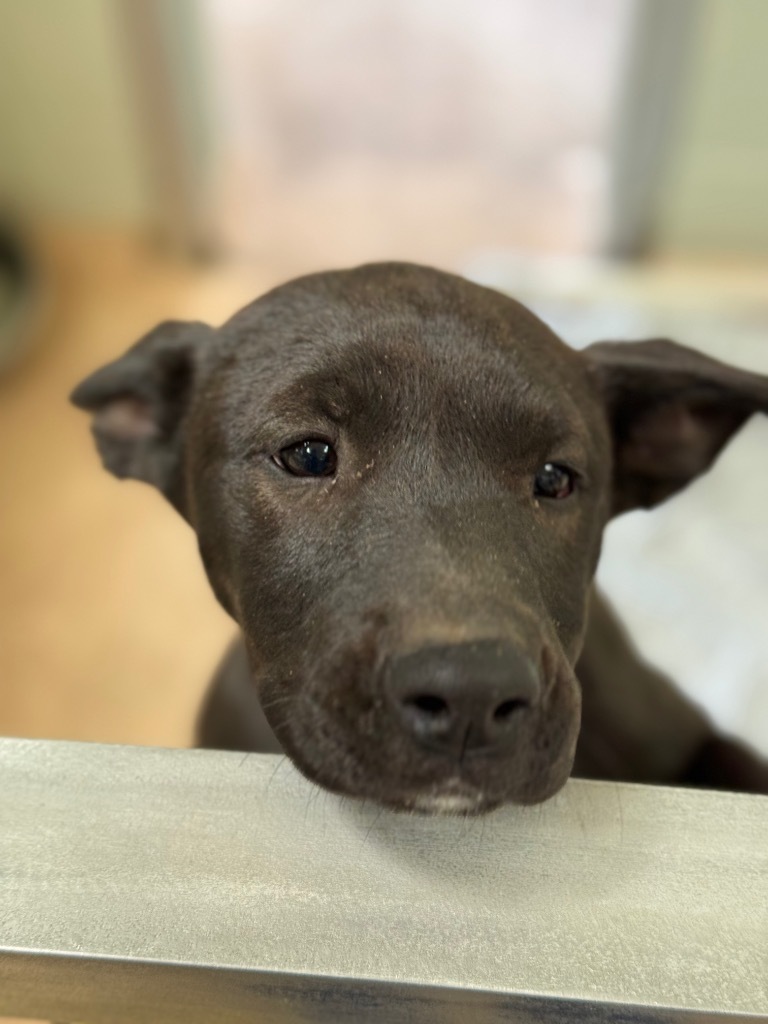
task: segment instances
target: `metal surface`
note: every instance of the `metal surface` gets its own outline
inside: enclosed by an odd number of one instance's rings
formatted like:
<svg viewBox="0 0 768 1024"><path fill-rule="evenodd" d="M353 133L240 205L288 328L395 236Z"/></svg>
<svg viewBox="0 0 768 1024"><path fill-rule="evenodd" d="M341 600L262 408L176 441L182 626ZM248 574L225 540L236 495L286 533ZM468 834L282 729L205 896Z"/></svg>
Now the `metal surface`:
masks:
<svg viewBox="0 0 768 1024"><path fill-rule="evenodd" d="M768 798L572 781L556 799L540 807L505 809L480 820L441 819L396 815L317 791L279 757L7 740L0 743L0 1013L104 1022L395 1022L673 1021L768 1020Z"/></svg>

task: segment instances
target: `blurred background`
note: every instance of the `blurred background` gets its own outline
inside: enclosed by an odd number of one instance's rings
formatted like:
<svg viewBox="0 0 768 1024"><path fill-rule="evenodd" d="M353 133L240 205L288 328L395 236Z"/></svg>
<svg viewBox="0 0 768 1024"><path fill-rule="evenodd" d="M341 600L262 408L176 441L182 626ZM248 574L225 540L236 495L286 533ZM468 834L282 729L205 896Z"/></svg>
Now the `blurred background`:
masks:
<svg viewBox="0 0 768 1024"><path fill-rule="evenodd" d="M115 481L100 469L84 418L66 403L73 384L166 317L220 322L268 287L295 274L373 259L398 258L432 263L511 292L541 313L571 344L663 333L748 368L768 372L768 5L762 0L178 0L5 0L0 6L0 734L168 745L187 745L203 689L234 628L209 595L190 530L149 487ZM657 512L626 515L609 529L600 577L645 652L728 729L768 752L768 420L753 420L707 478Z"/></svg>

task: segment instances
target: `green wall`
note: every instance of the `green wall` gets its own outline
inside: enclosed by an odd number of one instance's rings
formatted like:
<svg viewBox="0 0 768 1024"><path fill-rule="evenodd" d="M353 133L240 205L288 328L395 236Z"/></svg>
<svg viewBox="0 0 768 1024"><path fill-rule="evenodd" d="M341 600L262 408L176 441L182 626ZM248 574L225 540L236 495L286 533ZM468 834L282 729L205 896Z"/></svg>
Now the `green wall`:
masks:
<svg viewBox="0 0 768 1024"><path fill-rule="evenodd" d="M671 139L670 161L656 219L655 241L660 248L670 250L746 251L768 255L768 0L700 0L704 9L698 25L690 73L683 96L677 131Z"/></svg>
<svg viewBox="0 0 768 1024"><path fill-rule="evenodd" d="M66 220L119 223L141 223L149 214L142 150L122 40L118 5L112 0L0 0L0 200L10 201L24 212Z"/></svg>

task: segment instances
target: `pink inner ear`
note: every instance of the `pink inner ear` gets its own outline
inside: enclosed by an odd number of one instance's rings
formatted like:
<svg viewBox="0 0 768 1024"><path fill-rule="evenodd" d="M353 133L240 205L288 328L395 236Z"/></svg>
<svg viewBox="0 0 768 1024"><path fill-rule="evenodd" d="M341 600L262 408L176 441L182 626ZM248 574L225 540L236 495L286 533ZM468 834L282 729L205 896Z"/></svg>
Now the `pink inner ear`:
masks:
<svg viewBox="0 0 768 1024"><path fill-rule="evenodd" d="M93 424L95 430L99 433L120 441L138 441L147 440L158 436L159 432L158 426L154 418L151 406L148 402L132 397L126 396L109 402L95 413Z"/></svg>

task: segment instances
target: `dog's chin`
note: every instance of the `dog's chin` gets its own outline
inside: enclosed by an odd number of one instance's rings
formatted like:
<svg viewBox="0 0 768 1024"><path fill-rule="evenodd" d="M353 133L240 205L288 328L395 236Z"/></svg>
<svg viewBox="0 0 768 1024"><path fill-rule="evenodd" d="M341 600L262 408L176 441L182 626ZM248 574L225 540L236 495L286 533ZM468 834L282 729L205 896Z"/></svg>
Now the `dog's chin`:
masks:
<svg viewBox="0 0 768 1024"><path fill-rule="evenodd" d="M437 791L417 793L394 805L389 805L392 809L427 816L462 817L477 817L498 809L505 804L503 800L489 798L480 791L455 791L438 789Z"/></svg>
<svg viewBox="0 0 768 1024"><path fill-rule="evenodd" d="M486 788L474 781L470 782L457 775L425 784L403 784L403 780L396 777L386 780L380 776L369 778L358 770L351 776L329 771L325 765L319 770L305 762L303 758L295 758L288 753L296 768L313 784L341 796L380 805L390 811L428 816L459 817L475 817L484 815L509 805L526 806L542 803L558 793L569 777L570 765L558 764L542 779L508 788L500 788L497 784Z"/></svg>
<svg viewBox="0 0 768 1024"><path fill-rule="evenodd" d="M424 815L473 817L483 815L507 806L527 806L541 803L555 796L567 781L568 773L548 779L545 784L505 793L490 793L478 788L455 785L445 785L408 795L395 803L385 802L387 806Z"/></svg>
<svg viewBox="0 0 768 1024"><path fill-rule="evenodd" d="M302 772L317 785L343 796L363 801L376 803L390 811L437 817L479 817L509 806L528 806L541 803L553 797L562 787L565 781L536 790L528 789L521 793L492 794L476 788L447 785L438 785L418 789L384 792L378 786L374 789L351 789L337 783L329 784Z"/></svg>
<svg viewBox="0 0 768 1024"><path fill-rule="evenodd" d="M474 817L486 814L499 808L509 801L502 797L491 798L481 790L469 786L441 785L420 788L411 788L401 791L395 786L390 789L382 788L381 784L369 787L362 785L352 787L335 778L325 777L294 762L299 771L310 781L324 789L346 798L377 804L390 812L428 816L459 817Z"/></svg>

